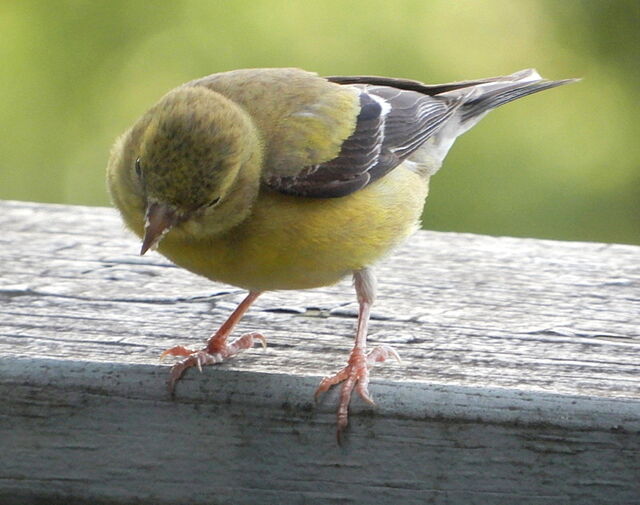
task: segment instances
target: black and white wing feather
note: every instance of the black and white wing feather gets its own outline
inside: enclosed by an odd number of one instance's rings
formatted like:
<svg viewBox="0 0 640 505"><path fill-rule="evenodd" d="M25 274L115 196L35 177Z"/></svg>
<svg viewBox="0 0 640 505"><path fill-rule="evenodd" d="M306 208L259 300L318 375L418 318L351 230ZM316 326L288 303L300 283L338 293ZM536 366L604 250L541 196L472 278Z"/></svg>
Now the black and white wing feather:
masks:
<svg viewBox="0 0 640 505"><path fill-rule="evenodd" d="M407 91L384 86L356 85L360 90L360 111L353 134L344 141L338 156L330 161L305 168L294 176L271 177L266 181L269 186L281 192L301 196L327 198L344 196L360 189L383 176L396 167L429 138L462 102L457 98L435 98L412 91Z"/></svg>
<svg viewBox="0 0 640 505"><path fill-rule="evenodd" d="M323 198L342 197L359 190L388 173L410 157L432 137L437 134L450 119L455 118L449 146L457 136L469 128L488 111L512 100L571 81L544 81L534 70L525 70L508 76L436 85L426 85L416 81L370 76L348 76L326 77L329 82L355 87L359 92L360 110L354 131L343 143L337 157L324 163L306 167L295 175L285 176L272 176L265 181L269 187L283 193L301 196Z"/></svg>

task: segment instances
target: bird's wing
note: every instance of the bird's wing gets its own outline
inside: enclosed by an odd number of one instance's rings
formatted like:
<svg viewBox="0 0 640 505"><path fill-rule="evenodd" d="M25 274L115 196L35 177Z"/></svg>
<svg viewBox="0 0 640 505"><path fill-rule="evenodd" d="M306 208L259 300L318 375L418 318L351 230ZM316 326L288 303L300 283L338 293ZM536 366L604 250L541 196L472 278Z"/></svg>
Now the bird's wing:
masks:
<svg viewBox="0 0 640 505"><path fill-rule="evenodd" d="M326 78L329 82L354 88L359 92L359 112L353 133L343 141L338 155L329 161L302 167L294 174L267 173L264 182L271 188L284 193L302 196L325 198L345 196L362 188L393 170L439 132L445 123L455 114L452 131L445 134L453 139L471 127L489 110L527 95L573 81L546 81L534 70L528 69L506 76L436 85L427 85L417 81L373 76L338 76Z"/></svg>
<svg viewBox="0 0 640 505"><path fill-rule="evenodd" d="M338 156L326 162L305 167L293 175L270 174L264 181L271 188L284 193L302 196L325 198L345 196L364 187L391 171L427 140L460 105L463 100L459 97L432 97L421 92L383 85L370 85L358 82L347 83L359 89L359 111L354 132L342 143Z"/></svg>

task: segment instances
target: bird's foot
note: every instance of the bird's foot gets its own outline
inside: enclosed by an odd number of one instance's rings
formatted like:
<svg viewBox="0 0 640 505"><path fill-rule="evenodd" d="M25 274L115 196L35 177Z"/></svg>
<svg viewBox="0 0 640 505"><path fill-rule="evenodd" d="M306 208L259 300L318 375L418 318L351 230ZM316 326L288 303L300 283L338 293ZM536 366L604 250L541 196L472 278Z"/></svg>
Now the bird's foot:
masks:
<svg viewBox="0 0 640 505"><path fill-rule="evenodd" d="M243 335L229 343L224 340L219 340L212 338L206 348L197 351L191 350L182 346L176 346L166 350L159 356L161 361L168 356L186 357L172 366L168 383L168 387L171 394L174 392L175 385L187 369L196 366L202 373L202 367L208 365L218 364L248 349L252 348L256 340L260 342L265 349L267 345L266 337L259 333L254 332Z"/></svg>
<svg viewBox="0 0 640 505"><path fill-rule="evenodd" d="M342 433L348 424L348 409L354 388L362 399L373 405L374 403L368 390L369 378L369 369L379 362L383 362L391 357L400 362L399 354L391 347L385 345L374 348L366 356L361 349L354 349L351 353L347 366L331 377L323 378L315 393L315 399L335 385L342 383L337 413L337 433L338 443L340 443Z"/></svg>

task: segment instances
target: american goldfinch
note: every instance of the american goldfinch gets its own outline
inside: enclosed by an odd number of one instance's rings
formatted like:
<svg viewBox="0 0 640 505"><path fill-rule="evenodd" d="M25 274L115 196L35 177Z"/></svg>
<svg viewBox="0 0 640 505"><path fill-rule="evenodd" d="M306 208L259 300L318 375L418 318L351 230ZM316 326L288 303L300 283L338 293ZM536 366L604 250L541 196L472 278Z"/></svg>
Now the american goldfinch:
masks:
<svg viewBox="0 0 640 505"><path fill-rule="evenodd" d="M352 274L359 307L355 344L344 369L321 381L316 396L341 383L337 416L338 439L348 423L348 409L353 389L367 402L373 403L368 390L369 370L374 364L398 355L387 345L366 351L368 316L377 292L371 266L416 230L428 189L429 178L438 170L455 139L476 124L491 109L533 93L565 84L572 80L546 81L534 70L524 70L508 76L436 85L411 80L366 76L322 77L293 67L227 71L191 81L169 92L114 143L106 174L111 195L127 226L142 238L141 255L153 247L176 264L202 276L249 290L247 296L201 350L173 347L162 354L183 357L170 370L169 388L173 392L176 382L189 367L219 363L265 339L254 332L229 341L232 330L255 299L264 291L302 289L328 285Z"/></svg>

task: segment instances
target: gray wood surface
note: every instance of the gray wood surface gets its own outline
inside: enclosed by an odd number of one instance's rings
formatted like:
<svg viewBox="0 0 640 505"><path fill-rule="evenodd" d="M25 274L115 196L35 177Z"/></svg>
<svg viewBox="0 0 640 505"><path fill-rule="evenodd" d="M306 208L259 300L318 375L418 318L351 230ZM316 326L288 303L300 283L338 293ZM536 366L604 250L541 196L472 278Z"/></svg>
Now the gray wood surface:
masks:
<svg viewBox="0 0 640 505"><path fill-rule="evenodd" d="M370 390L378 406L371 407L354 398L350 428L342 448L335 443L335 390L314 406L312 396L320 377L342 367L352 343L357 305L349 281L317 290L269 293L260 299L242 322L240 332L263 331L269 340L268 350L256 348L223 365L188 372L171 401L164 387L169 364L158 364L158 353L175 344L199 346L242 298L242 291L205 280L173 266L156 253L140 258L138 241L122 227L113 209L0 201L0 504L182 504L243 503L276 504L364 503L441 504L638 504L640 495L640 246L559 242L420 231L378 267L380 294L373 313L369 342L392 344L404 359L375 367Z"/></svg>

